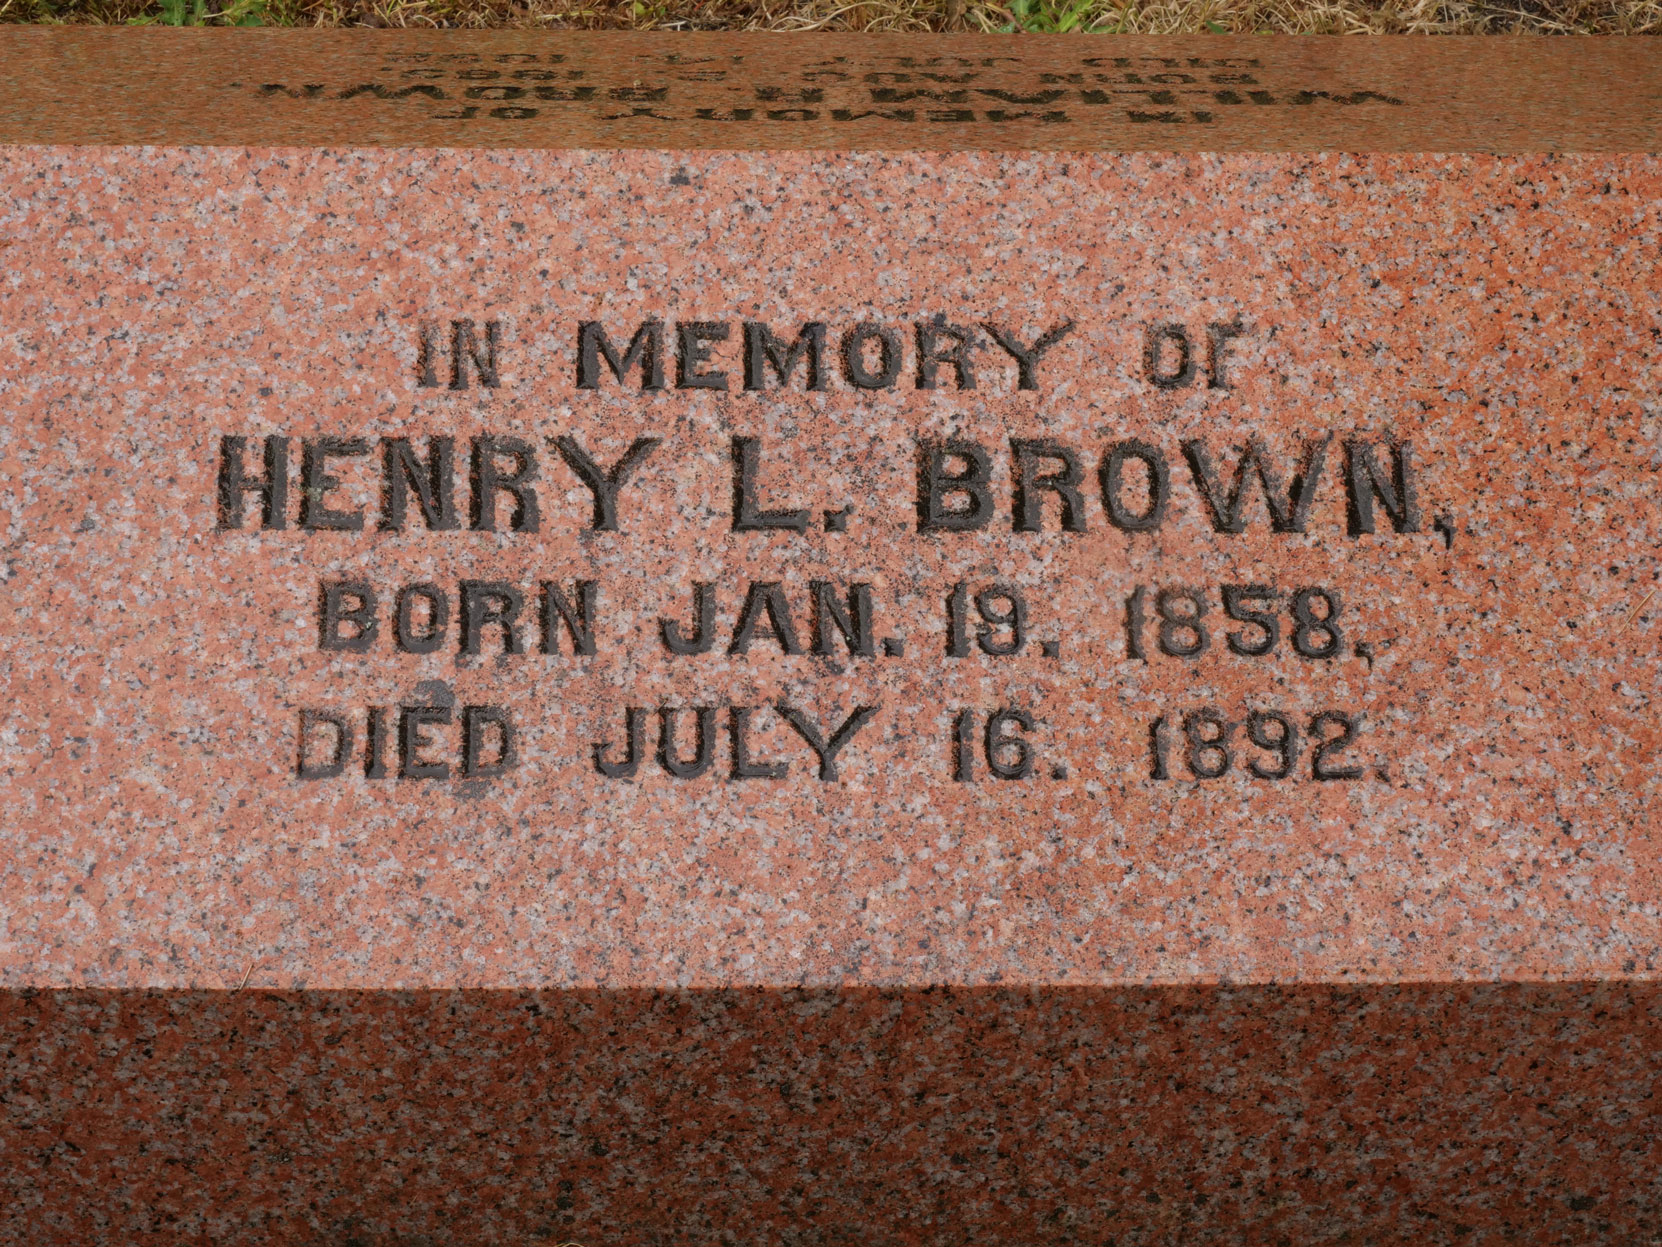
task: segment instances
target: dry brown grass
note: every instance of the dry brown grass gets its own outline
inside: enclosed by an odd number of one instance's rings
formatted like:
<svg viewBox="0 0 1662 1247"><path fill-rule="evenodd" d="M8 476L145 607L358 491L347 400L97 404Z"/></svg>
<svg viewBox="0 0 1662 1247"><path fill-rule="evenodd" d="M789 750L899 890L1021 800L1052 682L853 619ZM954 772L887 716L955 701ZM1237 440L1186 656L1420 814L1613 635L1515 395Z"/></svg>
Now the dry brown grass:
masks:
<svg viewBox="0 0 1662 1247"><path fill-rule="evenodd" d="M1662 0L203 0L208 23L254 17L260 24L334 26L509 27L700 30L977 31L1073 29L1109 33L1240 33L1269 32L1323 34L1662 34ZM169 0L0 0L0 22L154 22ZM171 0L176 7L196 0Z"/></svg>

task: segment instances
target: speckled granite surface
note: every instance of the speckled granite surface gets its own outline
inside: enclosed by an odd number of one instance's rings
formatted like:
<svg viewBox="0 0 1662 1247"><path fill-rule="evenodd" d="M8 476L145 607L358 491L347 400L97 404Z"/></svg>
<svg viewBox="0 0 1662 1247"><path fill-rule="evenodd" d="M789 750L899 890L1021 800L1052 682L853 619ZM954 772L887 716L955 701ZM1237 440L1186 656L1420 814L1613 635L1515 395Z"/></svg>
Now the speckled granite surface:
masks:
<svg viewBox="0 0 1662 1247"><path fill-rule="evenodd" d="M0 1016L8 1147L0 1225L14 1242L282 1242L413 1246L439 1243L1126 1244L1647 1244L1661 1229L1656 988L1633 983L1285 988L814 990L797 992L39 993L9 1000Z"/></svg>
<svg viewBox="0 0 1662 1247"><path fill-rule="evenodd" d="M1232 1241L1635 1241L1657 1230L1658 763L1658 230L1662 167L1648 158L1067 157L239 152L13 148L0 152L0 499L4 500L0 910L7 1232L48 1224L67 1241L208 1240L685 1242ZM421 524L409 474L404 528L391 532L382 455L402 436L422 456L454 437L455 525ZM823 381L744 390L746 320L790 340L807 321L826 325ZM986 527L923 532L931 444L957 438L936 483L987 455ZM662 389L594 362L596 389L578 388L580 323L598 321L619 351L644 321L663 322ZM264 528L255 492L224 502L226 437L244 437L247 479L274 437L289 455L283 529ZM616 531L594 531L596 500L557 439L611 466L642 436L662 439L619 489ZM321 647L329 583L370 585L379 621L363 652ZM452 321L495 324L497 385L449 389ZM694 706L715 708L710 770L677 779L654 756L664 706L692 750ZM740 439L758 438L753 504L805 514L801 525L734 532L735 476ZM535 459L536 527L501 487L481 525L478 474L513 469L513 438ZM855 582L873 601L869 657L812 614L816 580L852 615ZM451 618L404 621L438 648L401 652L396 602L406 585L431 584ZM710 652L669 653L660 620L694 626L693 583L715 586ZM462 744L468 706L511 717L516 764L494 778L458 772L502 752L499 719ZM596 585L590 656L541 601ZM598 774L594 746L621 760L629 707L643 712L640 768L628 781ZM973 390L949 361L921 388L920 350L972 336ZM985 736L998 709L1023 711L1031 775ZM353 730L340 775L302 778L330 759L324 714ZM1023 389L1013 350L1069 323ZM362 756L371 706L385 710L384 777ZM816 745L867 706L824 781ZM1254 438L1260 463L1232 520L1230 480ZM400 707L433 712L400 754ZM837 348L865 323L879 327L853 364ZM1018 653L1006 624L1013 585L1026 603ZM1074 503L1045 483L1077 466ZM947 480L943 514L975 502Z"/></svg>

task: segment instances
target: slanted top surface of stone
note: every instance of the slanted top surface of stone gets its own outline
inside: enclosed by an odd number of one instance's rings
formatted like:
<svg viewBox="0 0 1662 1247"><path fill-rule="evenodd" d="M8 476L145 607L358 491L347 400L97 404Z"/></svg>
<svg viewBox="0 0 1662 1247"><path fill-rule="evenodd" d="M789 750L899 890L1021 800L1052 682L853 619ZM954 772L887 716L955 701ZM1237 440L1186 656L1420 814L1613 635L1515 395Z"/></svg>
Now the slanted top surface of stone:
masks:
<svg viewBox="0 0 1662 1247"><path fill-rule="evenodd" d="M0 394L5 537L0 975L8 984L410 986L1536 979L1654 975L1662 888L1657 866L1658 164L1649 158L372 153L11 148L1 159Z"/></svg>
<svg viewBox="0 0 1662 1247"><path fill-rule="evenodd" d="M1073 36L674 34L395 31L121 30L9 27L0 30L8 87L0 101L0 140L14 142L528 148L939 150L1654 151L1662 146L1662 48L1650 39L1318 38L1286 36Z"/></svg>

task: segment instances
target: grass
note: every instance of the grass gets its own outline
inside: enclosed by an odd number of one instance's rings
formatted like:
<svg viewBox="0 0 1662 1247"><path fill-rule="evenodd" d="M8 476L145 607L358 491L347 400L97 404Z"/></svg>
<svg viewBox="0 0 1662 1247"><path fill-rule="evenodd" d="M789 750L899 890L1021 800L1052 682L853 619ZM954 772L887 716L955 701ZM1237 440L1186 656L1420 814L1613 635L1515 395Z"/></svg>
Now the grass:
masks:
<svg viewBox="0 0 1662 1247"><path fill-rule="evenodd" d="M1086 33L1523 34L1662 34L1662 0L0 0L0 22L196 25L239 25L589 29L1060 32Z"/></svg>

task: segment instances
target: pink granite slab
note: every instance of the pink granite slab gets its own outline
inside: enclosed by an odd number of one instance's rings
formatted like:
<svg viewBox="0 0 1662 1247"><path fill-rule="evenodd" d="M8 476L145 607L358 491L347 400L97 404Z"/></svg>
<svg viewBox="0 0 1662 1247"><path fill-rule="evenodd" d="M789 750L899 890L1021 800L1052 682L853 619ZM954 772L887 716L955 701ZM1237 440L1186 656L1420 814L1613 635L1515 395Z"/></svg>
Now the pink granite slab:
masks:
<svg viewBox="0 0 1662 1247"><path fill-rule="evenodd" d="M11 148L1 162L0 494L5 508L0 982L14 987L318 989L1535 980L1655 977L1662 909L1657 800L1659 170L1652 158L586 154ZM481 652L397 653L388 622L367 654L319 650L319 585L363 578L388 602L401 585L471 579L535 585L597 583L596 654L505 654L489 626ZM348 715L362 744L365 708L436 704L445 697L514 714L519 764L499 779L366 779L358 757L334 780L296 775L300 710ZM1333 707L1361 722L1352 780L1313 781L1308 745L1289 780L1256 779L1240 725L1228 775L1196 781L1185 771L1180 716L1208 705L1230 720L1277 708L1302 730ZM743 322L893 327L905 365L894 389L858 390L830 365L825 388L741 389ZM900 656L784 655L765 629L746 655L723 653L748 584L780 582L806 646L813 579L873 585L877 637L904 639ZM578 323L598 320L618 342L647 319L733 325L710 355L728 391L666 385L577 387ZM1330 438L1303 532L1275 532L1256 485L1240 533L1217 532L1181 446L1197 439L1226 474L1253 437L1286 477L1322 437ZM692 781L647 764L631 782L596 774L592 744L622 737L625 707L721 707L716 766ZM377 530L383 439L456 437L462 528ZM988 446L997 519L977 532L918 532L918 446L951 435ZM1034 337L1072 321L1025 391L1012 359L980 330L976 390L917 388L915 324L935 318ZM539 531L468 527L466 449L480 436L520 438L538 450ZM286 440L291 478L286 529L218 527L222 437ZM1011 530L1011 437L1061 442L1080 455L1085 532L1064 532L1052 497L1038 533ZM1411 446L1419 522L1351 535L1343 467L1349 442ZM1195 586L1207 596L1212 643L1200 657L1127 657L1125 602L1135 587ZM946 656L946 596L957 583L1019 585L1033 617L1022 654ZM954 716L1018 707L1038 718L1030 779L954 781ZM1158 531L1129 533L1108 522L1097 481L1107 448L1136 438L1170 464L1170 500ZM549 440L569 435L608 465L642 435L664 439L623 491L618 532L591 532L593 498ZM300 528L304 440L364 437L370 456L330 461L344 485L323 502L366 515L359 533ZM808 531L732 531L733 438L761 438L764 505L809 508ZM1266 658L1229 652L1222 585L1275 586L1284 636ZM774 705L784 700L832 726L858 705L879 707L826 782ZM1340 592L1346 641L1332 660L1293 651L1290 595L1309 585ZM498 323L500 386L448 389L448 324ZM666 653L657 620L688 617L692 581L716 584L723 643L703 656ZM1143 373L1148 326L1183 325L1196 343L1196 383L1163 390ZM726 707L753 706L753 751L785 778L733 781ZM1223 387L1206 385L1205 325L1236 322ZM1150 724L1175 714L1174 779L1151 779ZM438 387L422 387L421 326L437 326ZM424 757L460 760L457 726Z"/></svg>
<svg viewBox="0 0 1662 1247"><path fill-rule="evenodd" d="M87 1243L917 1243L1646 1243L1660 1232L1657 801L1659 168L1652 158L578 154L7 148L0 161L0 457L6 626L0 657L0 1241ZM505 708L517 726L517 764L495 777L402 778L395 740L366 775L367 710ZM812 581L871 586L873 655L784 653L769 628L727 653L748 585L778 583L801 649L813 651ZM454 617L436 651L399 652L393 609L400 586L438 584L457 616L463 580L504 582L525 596L519 655L488 622L475 657ZM681 780L647 756L631 780L599 774L592 746L621 739L628 707L718 710L712 769ZM457 527L381 529L384 444L455 438ZM973 532L919 532L919 450L946 437L986 448L995 519ZM1225 480L1255 438L1283 487L1325 437L1307 513L1276 526L1256 483L1235 533L1219 530L1183 445L1195 442ZM483 437L520 439L537 452L537 531L474 526L469 456ZM825 385L744 390L743 322L827 325ZM1081 462L1079 532L1042 496L1036 532L1013 522L1012 438L1066 446ZM580 323L598 321L617 344L650 318L664 322L664 388L578 380ZM1168 467L1168 502L1152 532L1116 526L1101 497L1103 457L1135 440ZM1273 709L1308 738L1316 715L1341 710L1360 734L1317 781L1308 739L1283 780L1246 718ZM597 585L593 655L537 652L541 582ZM258 496L221 509L226 436L256 477L267 437L289 454L285 528L262 528ZM662 439L621 490L615 531L594 531L594 498L552 439L569 438L609 466L643 435ZM375 587L380 631L365 652L320 649L319 597L330 582ZM976 331L975 390L918 387L918 341L936 319ZM808 510L806 531L733 531L735 438L758 438L761 507ZM1356 534L1354 445L1389 472L1406 444L1416 499ZM863 322L894 331L903 364L892 389L855 389L835 347ZM999 583L1021 589L1031 618L1021 653L981 653L972 593ZM305 710L351 722L358 746L336 777L303 779L297 733ZM498 384L451 390L451 323L496 324ZM1162 652L1158 590L1200 591L1210 643L1198 656ZM981 733L996 708L1031 714L1032 775L994 776ZM659 618L689 621L692 583L717 585L719 643L703 655L666 652ZM1324 659L1294 645L1298 590L1337 591L1344 640ZM1181 718L1208 707L1233 724L1227 773L1195 778ZM702 369L728 373L727 391L677 385L678 325L728 324ZM871 706L828 781L780 703L827 727ZM1276 647L1243 656L1263 634L1223 616L1224 585L1271 585ZM327 438L363 438L370 454L328 461L343 485L306 497L305 457ZM1071 320L1027 389L988 324L1026 343ZM749 707L751 765L788 764L784 777L733 779L732 707ZM964 584L968 656L949 656L948 595ZM1146 366L1177 372L1173 330L1193 343L1190 383L1154 385ZM454 721L414 762L464 764ZM319 508L363 512L361 531L314 530ZM1150 726L1165 715L1165 779L1154 778ZM1128 598L1142 585L1144 625L1128 645Z"/></svg>

